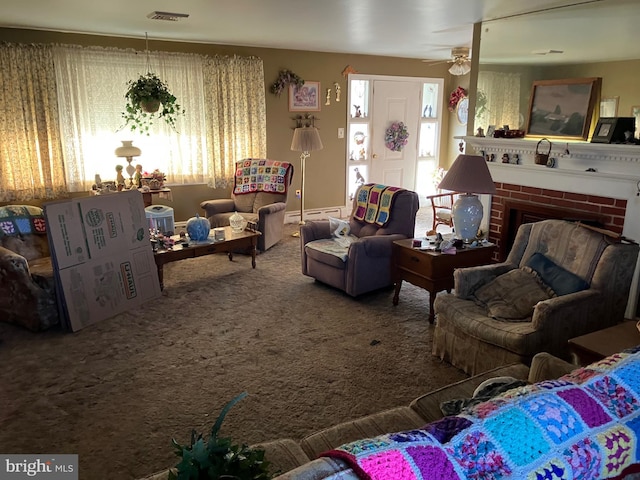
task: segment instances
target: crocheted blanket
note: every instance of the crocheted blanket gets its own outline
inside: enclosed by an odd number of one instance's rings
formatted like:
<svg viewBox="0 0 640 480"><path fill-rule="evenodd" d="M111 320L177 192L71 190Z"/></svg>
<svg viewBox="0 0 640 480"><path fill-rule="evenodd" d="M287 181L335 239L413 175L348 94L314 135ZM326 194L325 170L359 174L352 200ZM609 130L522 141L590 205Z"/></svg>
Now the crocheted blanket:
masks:
<svg viewBox="0 0 640 480"><path fill-rule="evenodd" d="M356 200L356 209L353 215L355 219L363 222L384 226L390 219L390 211L395 194L405 190L402 188L370 183L362 185L358 192Z"/></svg>
<svg viewBox="0 0 640 480"><path fill-rule="evenodd" d="M283 194L287 192L288 184L287 180L288 176L288 170L294 167L289 163L263 159L247 159L236 162L236 168L233 194L237 195L258 192L266 192Z"/></svg>
<svg viewBox="0 0 640 480"><path fill-rule="evenodd" d="M618 478L640 470L640 354L637 348L618 354L554 380L514 389L453 416L446 417L421 429L396 433L349 443L322 455L337 457L347 461L361 479L425 480L484 479L573 479L588 480Z"/></svg>
<svg viewBox="0 0 640 480"><path fill-rule="evenodd" d="M9 205L0 207L0 237L7 236L33 234L46 234L46 225L44 217L43 210L39 207L27 205Z"/></svg>

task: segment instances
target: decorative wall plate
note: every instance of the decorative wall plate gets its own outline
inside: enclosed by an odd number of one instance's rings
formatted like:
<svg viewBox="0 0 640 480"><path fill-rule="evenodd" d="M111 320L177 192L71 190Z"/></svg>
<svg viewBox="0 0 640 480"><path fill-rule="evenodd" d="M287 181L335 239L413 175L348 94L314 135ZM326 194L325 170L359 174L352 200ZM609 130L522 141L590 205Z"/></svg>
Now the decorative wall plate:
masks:
<svg viewBox="0 0 640 480"><path fill-rule="evenodd" d="M461 125L466 125L468 121L468 113L469 101L468 97L463 97L458 103L456 109L456 113L458 121Z"/></svg>

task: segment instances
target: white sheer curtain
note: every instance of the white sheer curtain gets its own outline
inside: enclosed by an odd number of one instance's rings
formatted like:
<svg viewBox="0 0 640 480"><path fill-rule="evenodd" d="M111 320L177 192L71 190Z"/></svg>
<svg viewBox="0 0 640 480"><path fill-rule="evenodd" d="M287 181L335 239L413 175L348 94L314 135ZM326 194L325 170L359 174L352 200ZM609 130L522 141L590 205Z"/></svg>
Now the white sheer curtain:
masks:
<svg viewBox="0 0 640 480"><path fill-rule="evenodd" d="M208 174L207 140L204 105L203 56L182 53L152 52L146 53L110 48L59 45L54 48L54 59L58 88L58 97L67 181L70 191L85 191L90 189L96 174L100 174L103 180L115 179L115 166L127 162L115 156L114 149L120 145L122 140L130 140L143 151L141 156L134 159L134 163L140 163L145 171L159 169L166 174L168 183L203 183ZM149 136L131 132L128 127L123 126L122 112L124 108L127 83L148 71L156 73L168 86L187 113L177 119L176 132L161 121L156 121Z"/></svg>
<svg viewBox="0 0 640 480"><path fill-rule="evenodd" d="M498 129L505 125L509 125L511 129L518 129L522 120L520 116L520 74L488 71L481 71L478 75L478 81L477 85L478 95L478 100L476 103L476 110L475 127L481 127L486 130L489 125L495 125ZM482 95L484 95L486 102L482 111L479 111Z"/></svg>

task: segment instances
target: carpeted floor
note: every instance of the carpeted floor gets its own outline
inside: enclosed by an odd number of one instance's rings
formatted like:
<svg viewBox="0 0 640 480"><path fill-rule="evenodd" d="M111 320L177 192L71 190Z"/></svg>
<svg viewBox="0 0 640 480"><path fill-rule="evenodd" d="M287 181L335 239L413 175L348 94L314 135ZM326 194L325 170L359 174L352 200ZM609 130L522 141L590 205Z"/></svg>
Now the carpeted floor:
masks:
<svg viewBox="0 0 640 480"><path fill-rule="evenodd" d="M323 427L407 403L419 395L465 377L463 373L430 355L433 327L427 322L428 293L405 282L398 307L392 305L393 290L383 290L354 299L300 274L299 239L289 236L295 227L288 224L285 239L257 258L257 268L253 271L249 257L236 255L232 263L223 255L184 260L165 266L165 289L161 298L137 311L125 313L72 334L55 331L34 334L0 322L0 453L79 453L81 479L138 478L176 464L170 442L172 437L187 443L191 429L208 432L221 407L238 393L246 390L250 395L231 410L222 428L222 434L247 444L284 437L298 439ZM423 236L429 213L421 211L416 232Z"/></svg>

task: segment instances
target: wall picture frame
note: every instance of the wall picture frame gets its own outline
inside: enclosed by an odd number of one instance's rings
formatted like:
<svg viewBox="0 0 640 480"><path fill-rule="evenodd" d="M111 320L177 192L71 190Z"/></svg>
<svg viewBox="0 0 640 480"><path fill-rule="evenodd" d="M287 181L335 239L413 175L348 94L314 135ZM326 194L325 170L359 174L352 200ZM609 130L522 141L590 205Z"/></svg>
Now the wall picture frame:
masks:
<svg viewBox="0 0 640 480"><path fill-rule="evenodd" d="M604 97L600 99L599 117L618 117L618 110L619 96L614 96L612 97Z"/></svg>
<svg viewBox="0 0 640 480"><path fill-rule="evenodd" d="M464 96L458 103L456 107L456 114L459 125L467 125L468 120L469 98Z"/></svg>
<svg viewBox="0 0 640 480"><path fill-rule="evenodd" d="M635 138L640 138L640 105L636 105L631 107L631 116L635 118L635 127L636 125L635 134Z"/></svg>
<svg viewBox="0 0 640 480"><path fill-rule="evenodd" d="M306 112L315 111L320 111L320 82L312 81L307 81L301 86L289 85L289 111L294 112L298 112L302 111Z"/></svg>
<svg viewBox="0 0 640 480"><path fill-rule="evenodd" d="M592 78L585 78L533 81L525 134L529 136L581 140L587 140L590 132L596 100L600 97L601 78L596 77Z"/></svg>

